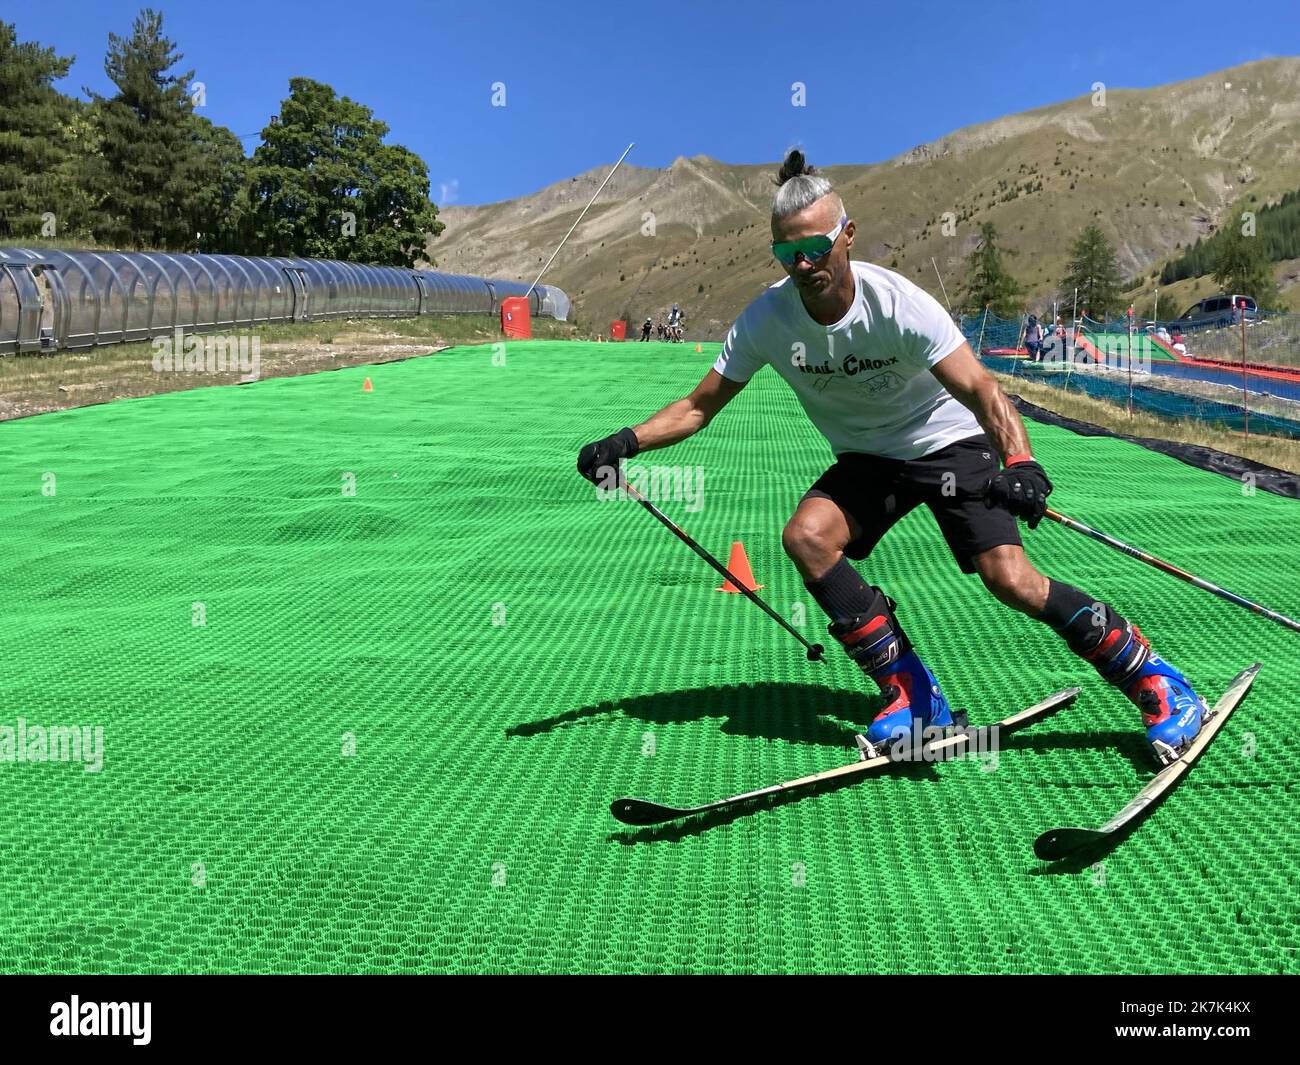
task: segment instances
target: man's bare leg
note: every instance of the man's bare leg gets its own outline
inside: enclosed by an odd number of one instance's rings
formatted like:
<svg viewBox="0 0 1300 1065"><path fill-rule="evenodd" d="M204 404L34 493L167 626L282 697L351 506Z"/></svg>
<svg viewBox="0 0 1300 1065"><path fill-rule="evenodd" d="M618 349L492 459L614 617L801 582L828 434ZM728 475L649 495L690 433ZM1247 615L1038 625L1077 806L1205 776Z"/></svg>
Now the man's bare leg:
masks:
<svg viewBox="0 0 1300 1065"><path fill-rule="evenodd" d="M1154 654L1142 632L1106 603L1092 599L1074 587L1048 578L1035 569L1020 545L1002 545L974 556L973 561L986 588L1001 602L1048 625L1065 639L1071 650L1093 666L1103 678L1121 690L1141 710L1148 741L1161 761L1191 741L1198 734L1205 705L1182 674Z"/></svg>
<svg viewBox="0 0 1300 1065"><path fill-rule="evenodd" d="M935 678L916 653L893 612L895 604L879 589L867 584L844 554L844 549L863 534L857 522L829 498L812 496L803 499L783 531L783 545L804 578L806 588L831 620L830 630L861 669L879 686L885 704L867 732L867 738L877 746L920 733L923 728L949 726L954 720Z"/></svg>

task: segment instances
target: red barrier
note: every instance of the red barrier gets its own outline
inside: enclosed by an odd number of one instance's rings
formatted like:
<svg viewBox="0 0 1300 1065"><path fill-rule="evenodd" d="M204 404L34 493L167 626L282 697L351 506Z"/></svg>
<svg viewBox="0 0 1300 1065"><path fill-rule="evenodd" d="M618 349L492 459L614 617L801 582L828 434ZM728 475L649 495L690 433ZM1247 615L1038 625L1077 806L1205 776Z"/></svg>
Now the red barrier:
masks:
<svg viewBox="0 0 1300 1065"><path fill-rule="evenodd" d="M627 324L626 320L617 320L610 323L610 340L625 340Z"/></svg>
<svg viewBox="0 0 1300 1065"><path fill-rule="evenodd" d="M530 312L528 299L524 297L509 297L502 300L501 307L501 324L503 332L508 338L531 338L531 331Z"/></svg>
<svg viewBox="0 0 1300 1065"><path fill-rule="evenodd" d="M1288 369L1277 365L1223 360L1206 356L1184 356L1183 361L1196 365L1203 365L1208 367L1229 370L1238 370L1244 367L1253 375L1291 381L1300 381L1300 371Z"/></svg>

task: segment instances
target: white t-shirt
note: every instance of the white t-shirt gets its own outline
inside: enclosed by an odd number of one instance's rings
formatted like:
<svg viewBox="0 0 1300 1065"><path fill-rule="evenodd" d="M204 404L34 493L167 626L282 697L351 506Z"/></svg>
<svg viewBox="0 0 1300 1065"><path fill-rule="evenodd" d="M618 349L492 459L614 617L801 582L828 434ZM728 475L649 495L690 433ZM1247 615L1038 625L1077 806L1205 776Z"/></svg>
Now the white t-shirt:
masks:
<svg viewBox="0 0 1300 1065"><path fill-rule="evenodd" d="M983 431L972 413L943 387L929 369L964 343L964 337L935 298L898 273L864 262L852 261L857 293L846 315L832 326L822 326L810 317L789 277L767 289L739 315L713 368L731 381L745 382L768 363L791 385L808 416L829 442L834 453L858 452L900 459L917 458Z"/></svg>

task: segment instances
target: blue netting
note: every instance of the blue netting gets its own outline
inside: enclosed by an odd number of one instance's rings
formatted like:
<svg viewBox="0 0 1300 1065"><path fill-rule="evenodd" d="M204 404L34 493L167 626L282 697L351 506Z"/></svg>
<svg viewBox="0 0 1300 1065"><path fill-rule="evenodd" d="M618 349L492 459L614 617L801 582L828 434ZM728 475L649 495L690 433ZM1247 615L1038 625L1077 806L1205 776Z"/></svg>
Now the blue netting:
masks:
<svg viewBox="0 0 1300 1065"><path fill-rule="evenodd" d="M1242 405L1177 393L1136 382L1131 385L1133 408L1171 419L1193 419L1211 425L1239 431L1246 429L1247 414ZM1126 375L1104 376L1094 372L1073 372L1058 370L1049 373L1027 372L1022 358L985 355L983 360L991 369L1046 383L1066 391L1074 391L1127 406L1130 394L1130 386ZM1300 421L1251 409L1249 413L1249 431L1300 440Z"/></svg>
<svg viewBox="0 0 1300 1065"><path fill-rule="evenodd" d="M1156 338L1157 323L1131 330L1125 318L1102 322L1080 318L1077 347L1073 329L1067 322L1068 343L1055 336L1050 322L1044 322L1043 364L1037 365L1021 358L1026 317L1006 319L987 313L960 318L961 331L991 367L1006 373L1032 373L1035 380L1126 405L1130 401L1129 358L1143 378L1132 383L1132 402L1136 408L1168 418L1191 419L1214 426L1295 438L1300 436L1300 315L1273 315L1249 326L1194 332L1183 323L1169 323L1172 340L1186 342L1175 349L1170 337ZM1073 372L1072 365L1101 362L1120 374ZM1164 381L1156 387L1153 376Z"/></svg>

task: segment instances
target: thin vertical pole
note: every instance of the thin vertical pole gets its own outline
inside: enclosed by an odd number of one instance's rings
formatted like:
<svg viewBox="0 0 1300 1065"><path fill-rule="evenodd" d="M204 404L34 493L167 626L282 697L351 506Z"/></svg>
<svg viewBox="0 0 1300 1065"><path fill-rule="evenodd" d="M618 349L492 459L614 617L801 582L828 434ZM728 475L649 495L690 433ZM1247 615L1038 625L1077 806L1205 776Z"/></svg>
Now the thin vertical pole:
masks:
<svg viewBox="0 0 1300 1065"><path fill-rule="evenodd" d="M952 311L951 304L948 298L943 280L934 257L932 255L932 264L936 272L949 312L951 317Z"/></svg>
<svg viewBox="0 0 1300 1065"><path fill-rule="evenodd" d="M1242 355L1244 427L1245 435L1249 438L1248 372L1246 356L1246 332L1244 300L1240 312L1241 349Z"/></svg>
<svg viewBox="0 0 1300 1065"><path fill-rule="evenodd" d="M634 142L629 144L586 206L580 214L528 289L525 298L529 298L542 277L569 238L624 159L634 146Z"/></svg>
<svg viewBox="0 0 1300 1065"><path fill-rule="evenodd" d="M1133 415L1133 331L1134 327L1133 308L1131 307L1127 320L1128 326L1127 330L1128 336L1128 414L1131 419Z"/></svg>

